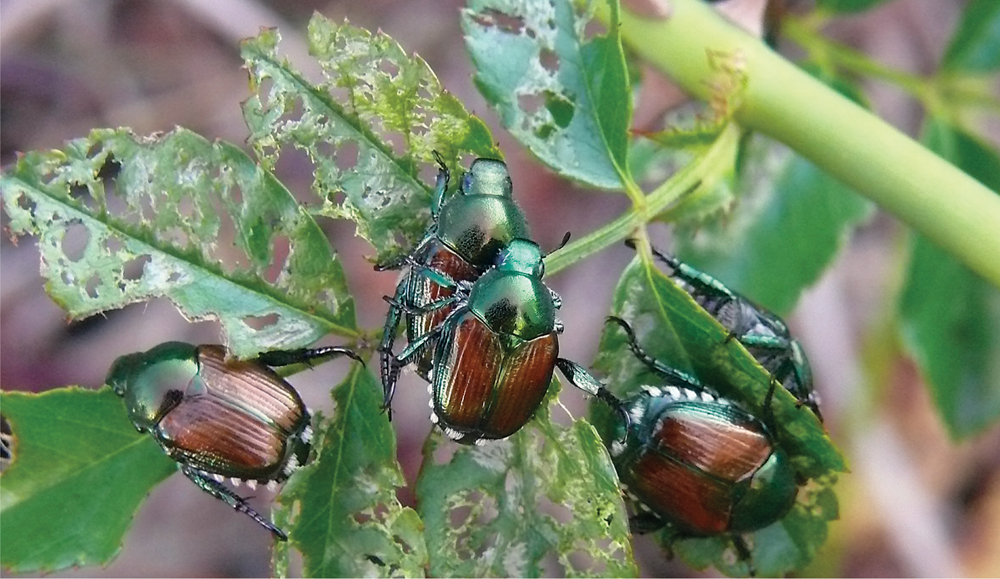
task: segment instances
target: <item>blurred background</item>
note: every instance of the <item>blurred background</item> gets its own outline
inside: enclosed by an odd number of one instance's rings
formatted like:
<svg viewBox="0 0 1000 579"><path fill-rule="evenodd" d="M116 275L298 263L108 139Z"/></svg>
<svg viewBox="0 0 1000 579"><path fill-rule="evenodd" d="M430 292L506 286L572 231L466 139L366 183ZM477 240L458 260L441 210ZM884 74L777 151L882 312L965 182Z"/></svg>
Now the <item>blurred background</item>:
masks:
<svg viewBox="0 0 1000 579"><path fill-rule="evenodd" d="M250 94L237 43L264 27L279 27L283 38L281 48L300 69L312 70L303 35L312 12L385 33L426 60L448 90L491 125L509 164L517 198L542 248L554 249L567 229L579 238L627 209L626 197L580 189L549 172L506 134L473 85L457 16L462 3L455 0L212 0L4 0L0 5L0 163L10 165L18 151L55 148L98 127L127 126L140 135L184 126L203 135L242 144L247 136L239 105ZM897 277L898 222L880 213L858 231L832 268L803 296L789 321L812 360L828 430L847 456L853 470L838 484L842 517L808 573L838 576L1000 576L1000 432L995 428L961 445L951 444L912 362L899 356L882 375L865 367L865 353L882 338L877 332L891 314ZM65 385L101 386L110 363L119 355L151 347L163 341L219 342L219 327L211 322L188 323L168 301L159 300L73 322L45 295L33 239L21 239L16 246L5 236L0 243L0 381L4 389L39 391ZM153 491L137 516L120 556L108 567L58 573L62 576L260 576L269 574L269 534L177 475ZM837 19L828 30L829 36L871 55L875 60L913 73L933 70L965 3L935 0L895 0L861 16ZM587 366L593 360L613 289L633 251L615 246L547 280L564 299L562 354ZM370 248L347 223L329 231L344 264L362 328L380 327L386 311L380 296L393 293L397 275L372 271ZM418 473L421 443L429 430L425 386L412 374L400 384L394 407L400 459L411 485ZM873 83L865 86L878 114L910 135L917 133L922 113L918 105L893 88ZM336 362L292 378L309 407L330 410L328 391L347 369L347 362ZM680 94L665 81L648 79L634 124L651 126ZM647 576L690 575L689 568L669 560L646 538L638 538L635 551ZM278 177L294 192L309 190L308 164L282 163ZM752 29L760 16L762 0L729 0L724 8ZM585 401L571 388L561 396L573 416L585 414ZM650 233L660 246L669 246L669 230L654 224ZM269 495L259 492L255 504L266 513ZM399 498L412 505L412 494L403 488ZM1000 143L1000 132L993 126L992 145ZM891 377L875 384L870 375Z"/></svg>

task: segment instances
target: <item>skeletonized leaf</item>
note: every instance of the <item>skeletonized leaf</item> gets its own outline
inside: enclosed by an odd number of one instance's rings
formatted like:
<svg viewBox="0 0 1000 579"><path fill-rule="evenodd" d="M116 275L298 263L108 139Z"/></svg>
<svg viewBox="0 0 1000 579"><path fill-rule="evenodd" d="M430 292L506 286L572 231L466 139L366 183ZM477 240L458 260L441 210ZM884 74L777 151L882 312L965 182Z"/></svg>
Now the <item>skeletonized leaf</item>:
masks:
<svg viewBox="0 0 1000 579"><path fill-rule="evenodd" d="M424 462L417 485L420 512L426 524L431 576L506 576L510 577L567 576L636 576L628 535L629 531L615 473L606 452L592 427L580 419L567 428L551 423L549 405L555 403L558 388L554 386L531 422L510 438L472 447L459 447L434 430L424 446ZM446 459L441 455L452 452Z"/></svg>
<svg viewBox="0 0 1000 579"><path fill-rule="evenodd" d="M271 173L257 166L239 147L220 141L212 143L185 129L145 138L137 137L125 129L101 130L69 143L61 150L26 153L2 178L3 200L13 236L37 234L47 292L76 319L155 297L169 297L189 319L217 318L222 324L235 355L245 357L265 349L303 347L329 333L355 336L354 306L340 265L321 230Z"/></svg>
<svg viewBox="0 0 1000 579"><path fill-rule="evenodd" d="M537 2L529 0L472 0L463 12L462 20L467 46L476 69L475 80L482 94L496 109L504 126L540 159L561 174L599 188L621 190L630 179L626 158L632 110L629 82L617 25L618 2L609 2L612 11L611 24L605 34L590 35L587 29L590 17L576 13L572 1Z"/></svg>
<svg viewBox="0 0 1000 579"><path fill-rule="evenodd" d="M381 411L382 393L370 372L355 364L346 380L332 391L337 413L331 418L317 417L319 423L314 439L318 454L311 463L298 470L285 486L279 498L280 502L295 513L295 520L289 531L290 542L303 554L303 573L310 577L373 576L423 577L427 556L420 518L414 510L401 505L395 496L395 488L406 485L396 458L395 438L386 414Z"/></svg>
<svg viewBox="0 0 1000 579"><path fill-rule="evenodd" d="M277 53L279 34L272 29L242 43L242 54L250 75L253 96L243 104L244 117L251 131L249 141L262 161L274 164L287 146L305 150L313 165L313 192L320 202L312 211L330 217L355 220L358 234L374 244L380 261L399 250L401 239L413 243L424 232L429 218L430 190L418 177L421 163L431 160L434 149L450 160L465 152L484 157L501 158L486 124L468 112L456 98L445 91L431 69L419 56L408 56L393 38L345 24L336 25L318 14L309 23L309 48L323 69L323 78L314 84Z"/></svg>

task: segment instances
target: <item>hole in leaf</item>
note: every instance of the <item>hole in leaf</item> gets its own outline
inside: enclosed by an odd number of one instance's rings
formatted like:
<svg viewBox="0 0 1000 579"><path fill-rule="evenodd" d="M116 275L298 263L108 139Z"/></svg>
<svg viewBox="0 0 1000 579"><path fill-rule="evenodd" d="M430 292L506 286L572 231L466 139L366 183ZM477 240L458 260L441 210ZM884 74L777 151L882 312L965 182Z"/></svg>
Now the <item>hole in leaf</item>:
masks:
<svg viewBox="0 0 1000 579"><path fill-rule="evenodd" d="M0 415L0 472L3 472L12 461L14 454L14 439L10 425L6 418Z"/></svg>
<svg viewBox="0 0 1000 579"><path fill-rule="evenodd" d="M125 263L122 269L122 279L129 281L137 281L143 276L145 265L152 261L151 256L147 255L141 255Z"/></svg>
<svg viewBox="0 0 1000 579"><path fill-rule="evenodd" d="M242 190L239 186L234 184L233 186L229 188L226 192L229 198L235 206L239 206L243 205L244 199L243 195Z"/></svg>
<svg viewBox="0 0 1000 579"><path fill-rule="evenodd" d="M279 235L274 238L273 244L272 261L263 274L264 280L271 284L274 284L284 269L288 257L290 253L290 240L285 236Z"/></svg>
<svg viewBox="0 0 1000 579"><path fill-rule="evenodd" d="M536 113L541 109L545 101L542 95L533 93L531 94L522 94L518 95L518 107L528 116L534 115Z"/></svg>
<svg viewBox="0 0 1000 579"><path fill-rule="evenodd" d="M586 572L587 575L603 575L600 571L606 568L606 564L602 561L597 561L590 553L586 545L578 544L577 548L568 554L567 559L568 559L570 568L578 572Z"/></svg>
<svg viewBox="0 0 1000 579"><path fill-rule="evenodd" d="M35 202L30 199L26 194L21 194L17 200L17 206L21 209L30 213L34 214L36 207Z"/></svg>
<svg viewBox="0 0 1000 579"><path fill-rule="evenodd" d="M73 262L78 262L84 257L90 238L90 233L81 221L72 221L68 225L62 240L61 249L66 258Z"/></svg>
<svg viewBox="0 0 1000 579"><path fill-rule="evenodd" d="M551 516L562 525L566 525L570 523L574 520L574 514L572 510L564 504L556 504L544 495L539 495L536 499L536 508L538 512L543 512Z"/></svg>
<svg viewBox="0 0 1000 579"><path fill-rule="evenodd" d="M112 255L114 255L118 253L124 248L124 244L116 237L106 237L104 244L106 252Z"/></svg>
<svg viewBox="0 0 1000 579"><path fill-rule="evenodd" d="M433 464L439 465L448 464L459 449L458 445L442 439L442 441L435 445L434 451L432 456Z"/></svg>
<svg viewBox="0 0 1000 579"><path fill-rule="evenodd" d="M473 15L473 20L478 24L484 27L491 28L497 28L506 33L520 35L524 33L525 23L523 18L508 15L495 9L488 9L483 14Z"/></svg>
<svg viewBox="0 0 1000 579"><path fill-rule="evenodd" d="M290 145L281 149L274 167L274 173L277 177L288 189L300 204L305 205L316 202L316 197L311 190L313 174L319 182L328 181L336 177L331 175L327 164L321 160L317 163L314 162L307 151Z"/></svg>
<svg viewBox="0 0 1000 579"><path fill-rule="evenodd" d="M540 51L539 60L542 67L554 75L559 69L559 56L552 50L545 48Z"/></svg>
<svg viewBox="0 0 1000 579"><path fill-rule="evenodd" d="M339 147L336 152L335 158L336 166L343 171L353 169L358 166L359 156L359 149L356 143L351 141L344 141Z"/></svg>
<svg viewBox="0 0 1000 579"><path fill-rule="evenodd" d="M97 290L100 285L101 281L99 275L95 273L87 281L85 285L85 290L88 296L94 299L97 299L99 295Z"/></svg>
<svg viewBox="0 0 1000 579"><path fill-rule="evenodd" d="M449 516L450 526L453 528L461 528L472 522L472 516L473 510L471 505L460 505L460 506L453 508L449 511Z"/></svg>
<svg viewBox="0 0 1000 579"><path fill-rule="evenodd" d="M328 141L322 140L315 143L316 155L321 158L320 162L326 159L332 159L336 160L336 148L334 144Z"/></svg>
<svg viewBox="0 0 1000 579"><path fill-rule="evenodd" d="M115 159L113 154L109 153L96 175L97 179L104 181L106 187L108 181L112 181L116 179L120 173L122 167L120 162Z"/></svg>
<svg viewBox="0 0 1000 579"><path fill-rule="evenodd" d="M270 101L269 97L274 85L273 79L269 77L266 77L258 81L256 96L261 105L261 109L266 109L269 107Z"/></svg>
<svg viewBox="0 0 1000 579"><path fill-rule="evenodd" d="M269 327L276 325L280 319L280 315L276 313L272 313L262 316L246 316L241 320L249 327L257 331L261 331Z"/></svg>
<svg viewBox="0 0 1000 579"><path fill-rule="evenodd" d="M590 41L599 36L605 36L608 30L605 25L595 18L591 18L584 27L583 37L584 41Z"/></svg>
<svg viewBox="0 0 1000 579"><path fill-rule="evenodd" d="M96 200L93 197L87 185L78 183L70 185L69 192L69 196L92 211L96 210L97 206Z"/></svg>
<svg viewBox="0 0 1000 579"><path fill-rule="evenodd" d="M278 127L282 127L293 124L301 119L304 111L304 107L301 98L295 98L285 102L284 112L280 118L275 123Z"/></svg>
<svg viewBox="0 0 1000 579"><path fill-rule="evenodd" d="M395 78L399 72L399 68L396 64L388 60L384 59L380 61L378 66L378 70L386 74L391 78Z"/></svg>

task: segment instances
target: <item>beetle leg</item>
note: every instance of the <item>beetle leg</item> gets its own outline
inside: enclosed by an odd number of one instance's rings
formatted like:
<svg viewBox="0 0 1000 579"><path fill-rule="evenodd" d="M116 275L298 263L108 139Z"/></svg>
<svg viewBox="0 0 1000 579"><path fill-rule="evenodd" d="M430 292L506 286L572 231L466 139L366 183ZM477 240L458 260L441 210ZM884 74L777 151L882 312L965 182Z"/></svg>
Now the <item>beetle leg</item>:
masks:
<svg viewBox="0 0 1000 579"><path fill-rule="evenodd" d="M561 308L562 304L562 299L560 295L550 288L548 288L555 308L557 309Z"/></svg>
<svg viewBox="0 0 1000 579"><path fill-rule="evenodd" d="M432 200L431 209L431 218L436 222L444 203L444 198L450 179L450 172L441 155L436 150L432 152L439 168L439 170L436 178L435 189Z"/></svg>
<svg viewBox="0 0 1000 579"><path fill-rule="evenodd" d="M579 364L564 358L557 358L555 364L563 375L576 387L601 400L622 416L624 427L624 434L621 442L624 443L627 439L631 424L631 417L623 402L615 396L597 379Z"/></svg>
<svg viewBox="0 0 1000 579"><path fill-rule="evenodd" d="M383 296L383 299L392 306L395 310L404 312L413 315L424 315L446 307L466 297L462 294L456 293L444 298L418 306L399 301L394 297Z"/></svg>
<svg viewBox="0 0 1000 579"><path fill-rule="evenodd" d="M382 341L379 347L380 373L384 396L383 403L383 411L388 410L390 421L391 417L390 405L394 389L395 380L391 380L391 363L394 355L392 350L397 330L401 317L401 308L393 306L389 309L383 329ZM409 290L408 276L397 285L394 296L394 301L389 303L399 303Z"/></svg>
<svg viewBox="0 0 1000 579"><path fill-rule="evenodd" d="M658 515L649 511L644 511L632 515L629 519L630 532L634 534L645 534L656 531L664 527L665 523Z"/></svg>
<svg viewBox="0 0 1000 579"><path fill-rule="evenodd" d="M443 287L452 289L465 287L445 272L438 270L410 259L409 264L413 273L425 276L433 282Z"/></svg>
<svg viewBox="0 0 1000 579"><path fill-rule="evenodd" d="M182 465L181 470L183 474L203 490L216 498L225 502L236 510L249 516L259 524L273 533L279 540L286 541L287 535L250 507L244 499L220 483L205 476L202 472L187 465Z"/></svg>
<svg viewBox="0 0 1000 579"><path fill-rule="evenodd" d="M772 374L769 384L769 388L764 400L764 415L762 419L763 423L772 429L775 424L772 403L775 390L778 383Z"/></svg>
<svg viewBox="0 0 1000 579"><path fill-rule="evenodd" d="M319 348L306 348L290 350L279 350L264 352L258 355L257 360L268 366L274 367L302 363L313 365L313 361L319 358L330 358L345 355L365 366L364 360L353 351L343 347L321 347Z"/></svg>
<svg viewBox="0 0 1000 579"><path fill-rule="evenodd" d="M637 359L652 370L663 375L670 381L693 390L701 391L705 388L698 379L691 375L671 367L657 360L644 351L639 345L634 332L629 324L624 320L615 316L609 316L605 320L618 324L626 333L630 348Z"/></svg>
<svg viewBox="0 0 1000 579"><path fill-rule="evenodd" d="M684 263L672 255L663 252L651 246L651 253L657 258L669 266L677 277L697 288L702 292L727 297L733 299L741 299L715 278ZM634 248L634 244L629 246Z"/></svg>
<svg viewBox="0 0 1000 579"><path fill-rule="evenodd" d="M425 348L429 347L451 321L463 315L469 309L465 307L457 307L449 313L447 317L438 325L412 342L397 356L391 357L388 361L388 377L383 382L383 391L384 395L383 408L388 409L391 402L401 369L410 363L423 352Z"/></svg>
<svg viewBox="0 0 1000 579"><path fill-rule="evenodd" d="M427 247L436 237L437 226L433 223L428 229L424 237L413 250L406 254L400 255L389 261L381 263L375 264L374 269L376 271L397 270L412 263L416 260L415 256L419 256L425 251Z"/></svg>
<svg viewBox="0 0 1000 579"><path fill-rule="evenodd" d="M730 538L737 553L740 560L746 563L749 577L756 577L756 570L753 564L751 551L742 536L738 534L732 534Z"/></svg>

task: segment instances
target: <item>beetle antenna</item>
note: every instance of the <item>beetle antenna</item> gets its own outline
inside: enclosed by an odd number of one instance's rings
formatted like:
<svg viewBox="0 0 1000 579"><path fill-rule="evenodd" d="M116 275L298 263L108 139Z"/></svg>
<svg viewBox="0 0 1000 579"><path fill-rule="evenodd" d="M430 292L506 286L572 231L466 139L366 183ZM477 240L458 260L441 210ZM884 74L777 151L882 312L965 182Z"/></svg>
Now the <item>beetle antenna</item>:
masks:
<svg viewBox="0 0 1000 579"><path fill-rule="evenodd" d="M444 171L448 171L446 164L441 154L436 150L432 150L432 154L440 169Z"/></svg>
<svg viewBox="0 0 1000 579"><path fill-rule="evenodd" d="M566 246L569 241L571 237L571 232L567 231L564 235L560 243L553 252L549 253L553 253Z"/></svg>

